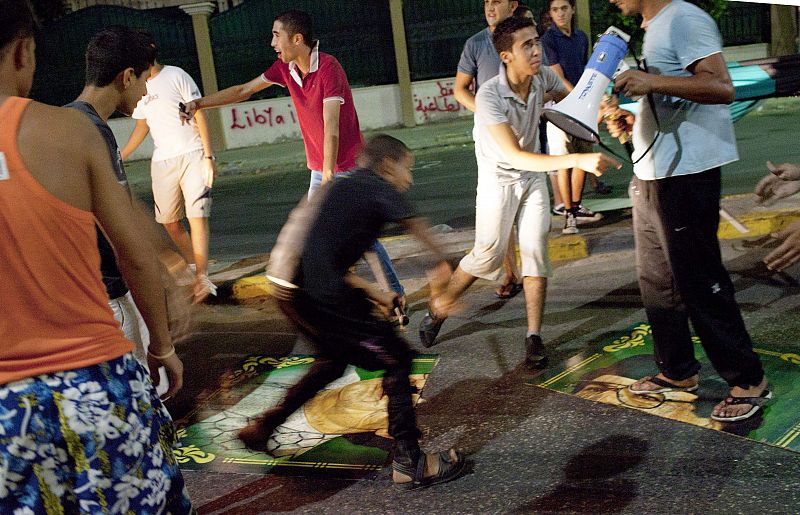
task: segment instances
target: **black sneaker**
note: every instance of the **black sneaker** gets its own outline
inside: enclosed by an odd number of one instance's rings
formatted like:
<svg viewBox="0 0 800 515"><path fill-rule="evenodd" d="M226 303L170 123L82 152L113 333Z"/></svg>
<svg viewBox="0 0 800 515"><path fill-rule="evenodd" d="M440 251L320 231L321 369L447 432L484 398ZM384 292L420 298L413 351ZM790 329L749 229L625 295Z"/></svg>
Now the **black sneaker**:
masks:
<svg viewBox="0 0 800 515"><path fill-rule="evenodd" d="M585 207L581 204L575 212L575 216L578 222L593 222L601 220L603 217L602 213L596 213L592 211Z"/></svg>
<svg viewBox="0 0 800 515"><path fill-rule="evenodd" d="M525 365L531 369L541 369L547 366L548 359L545 353L545 349L541 337L538 335L532 335L527 337L525 342L526 348L526 352Z"/></svg>
<svg viewBox="0 0 800 515"><path fill-rule="evenodd" d="M443 323L444 323L444 319L439 319L433 316L430 309L429 309L420 324L419 331L420 340L423 346L427 348L432 347Z"/></svg>
<svg viewBox="0 0 800 515"><path fill-rule="evenodd" d="M554 206L551 210L552 214L558 216L564 216L566 211L564 203L559 203Z"/></svg>

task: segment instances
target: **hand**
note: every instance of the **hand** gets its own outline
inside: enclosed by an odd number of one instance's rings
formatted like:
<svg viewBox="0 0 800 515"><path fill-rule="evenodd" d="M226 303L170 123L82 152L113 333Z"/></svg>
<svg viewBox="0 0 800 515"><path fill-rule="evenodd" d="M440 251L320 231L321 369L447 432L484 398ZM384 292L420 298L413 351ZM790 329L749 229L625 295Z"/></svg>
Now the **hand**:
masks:
<svg viewBox="0 0 800 515"><path fill-rule="evenodd" d="M182 110L179 109L179 116L181 120L182 125L191 121L198 109L197 101L192 101L184 104L184 109Z"/></svg>
<svg viewBox="0 0 800 515"><path fill-rule="evenodd" d="M216 178L218 173L216 162L214 159L211 159L204 156L203 161L203 165L204 183L206 188L211 189Z"/></svg>
<svg viewBox="0 0 800 515"><path fill-rule="evenodd" d="M147 358L150 375L153 385L157 387L160 383L159 369L162 365L166 370L169 386L168 390L160 397L163 401L172 397L182 388L183 378L183 365L176 353L162 360L157 359L148 352Z"/></svg>
<svg viewBox="0 0 800 515"><path fill-rule="evenodd" d="M333 171L323 171L322 174L322 179L321 184L325 184L333 179L334 175Z"/></svg>
<svg viewBox="0 0 800 515"><path fill-rule="evenodd" d="M777 165L773 164L771 161L767 161L767 169L774 175L785 181L795 181L800 179L800 164L785 163Z"/></svg>
<svg viewBox="0 0 800 515"><path fill-rule="evenodd" d="M575 154L577 157L577 168L584 170L597 176L601 176L607 169L612 167L619 170L622 166L618 161L602 153L597 153Z"/></svg>
<svg viewBox="0 0 800 515"><path fill-rule="evenodd" d="M765 257L763 261L770 270L781 271L795 263L800 261L800 221L796 221L787 227L771 235L772 237L784 241L779 246Z"/></svg>
<svg viewBox="0 0 800 515"><path fill-rule="evenodd" d="M606 125L607 130L613 137L618 139L623 135L628 135L632 134L633 125L636 117L630 111L617 107L609 107L602 110L602 117Z"/></svg>
<svg viewBox="0 0 800 515"><path fill-rule="evenodd" d="M800 191L800 166L792 164L786 163L777 166L768 161L767 166L771 173L760 180L755 189L758 204L767 205L773 204L778 200L792 195Z"/></svg>
<svg viewBox="0 0 800 515"><path fill-rule="evenodd" d="M623 92L624 95L630 98L643 96L654 91L653 82L657 76L638 70L627 70L619 75L615 80L614 92Z"/></svg>

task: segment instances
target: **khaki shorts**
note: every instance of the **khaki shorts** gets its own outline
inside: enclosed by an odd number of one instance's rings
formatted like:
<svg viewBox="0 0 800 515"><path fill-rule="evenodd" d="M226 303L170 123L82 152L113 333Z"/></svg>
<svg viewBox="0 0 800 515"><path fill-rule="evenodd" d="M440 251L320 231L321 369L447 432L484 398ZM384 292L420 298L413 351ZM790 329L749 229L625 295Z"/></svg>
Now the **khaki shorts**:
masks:
<svg viewBox="0 0 800 515"><path fill-rule="evenodd" d="M206 218L210 216L211 200L211 189L206 187L205 182L203 163L203 150L198 150L164 160L151 162L152 187L155 206L155 218L158 223L165 224L180 221L185 216L189 218Z"/></svg>
<svg viewBox="0 0 800 515"><path fill-rule="evenodd" d="M550 155L564 155L574 153L589 153L593 152L593 144L589 142L570 136L552 124L547 122L547 138Z"/></svg>
<svg viewBox="0 0 800 515"><path fill-rule="evenodd" d="M459 266L470 275L489 280L498 280L503 272L502 267L511 232L516 223L522 277L548 277L552 274L547 243L551 225L550 204L546 173L532 173L526 178L507 185L498 183L493 164L479 162L479 176L476 200L476 219L474 248L461 261Z"/></svg>

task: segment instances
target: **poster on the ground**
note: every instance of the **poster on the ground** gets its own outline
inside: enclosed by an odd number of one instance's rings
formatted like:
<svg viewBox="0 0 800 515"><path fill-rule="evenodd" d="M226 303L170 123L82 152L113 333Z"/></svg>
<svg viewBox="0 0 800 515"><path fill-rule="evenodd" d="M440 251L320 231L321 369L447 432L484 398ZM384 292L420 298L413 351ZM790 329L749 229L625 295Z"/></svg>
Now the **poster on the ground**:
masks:
<svg viewBox="0 0 800 515"><path fill-rule="evenodd" d="M663 394L632 395L626 387L639 378L657 373L653 359L652 331L649 325L643 323L631 327L623 332L614 334L587 348L585 352L548 369L530 384L587 399L634 409L651 414L695 425L736 434L757 441L800 452L800 390L800 355L794 352L756 343L754 349L760 358L774 398L758 413L744 422L722 423L710 418L712 408L729 394L729 387L715 372L704 352L699 338L693 337L696 358L702 364L699 388L696 392L671 392Z"/></svg>
<svg viewBox="0 0 800 515"><path fill-rule="evenodd" d="M292 355L287 357L252 356L223 378L218 389L201 402L195 410L176 422L180 445L174 452L182 469L264 474L271 473L326 476L357 479L373 474L389 463L392 441L388 436L387 398L382 389L382 372L373 372L350 366L341 378L331 383L287 419L270 437L266 453L248 450L237 436L237 432L265 410L279 404L286 391L306 373L314 361L314 356ZM436 354L417 355L413 362L410 379L416 390L412 400L416 403L428 377L438 361Z"/></svg>

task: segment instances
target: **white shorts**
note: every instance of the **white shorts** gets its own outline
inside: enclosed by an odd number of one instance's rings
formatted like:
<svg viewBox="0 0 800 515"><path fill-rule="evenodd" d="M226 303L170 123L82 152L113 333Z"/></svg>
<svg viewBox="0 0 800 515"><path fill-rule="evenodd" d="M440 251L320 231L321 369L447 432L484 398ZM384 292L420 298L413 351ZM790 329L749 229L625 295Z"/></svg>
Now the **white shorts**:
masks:
<svg viewBox="0 0 800 515"><path fill-rule="evenodd" d="M550 204L546 173L532 173L526 178L507 185L498 183L494 164L478 162L479 175L476 199L476 222L474 248L461 261L459 266L470 275L489 280L498 280L502 274L502 267L512 229L516 223L522 277L548 277L552 274L547 244L551 225Z"/></svg>
<svg viewBox="0 0 800 515"><path fill-rule="evenodd" d="M180 221L185 216L189 218L206 218L210 216L211 200L211 189L205 186L205 172L203 166L203 150L198 150L164 160L151 162L151 169L152 187L155 205L155 217L157 222L164 224Z"/></svg>
<svg viewBox="0 0 800 515"><path fill-rule="evenodd" d="M549 155L565 155L573 153L591 153L593 149L592 143L572 137L551 123L547 123L547 136Z"/></svg>

